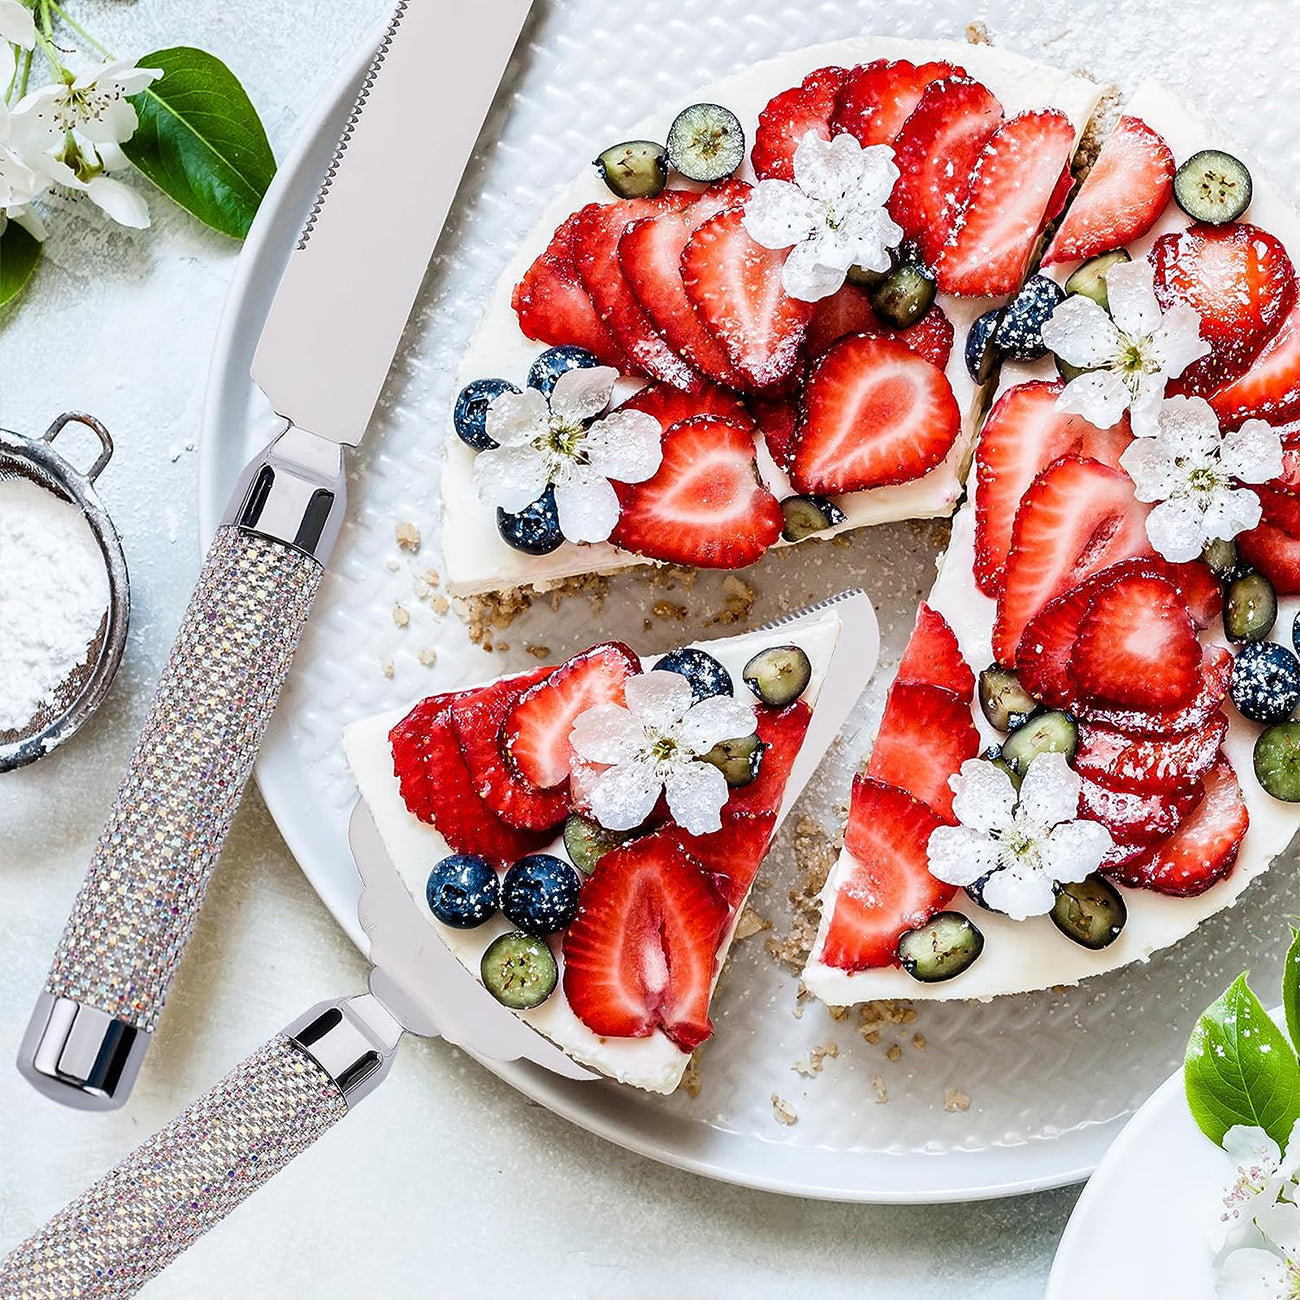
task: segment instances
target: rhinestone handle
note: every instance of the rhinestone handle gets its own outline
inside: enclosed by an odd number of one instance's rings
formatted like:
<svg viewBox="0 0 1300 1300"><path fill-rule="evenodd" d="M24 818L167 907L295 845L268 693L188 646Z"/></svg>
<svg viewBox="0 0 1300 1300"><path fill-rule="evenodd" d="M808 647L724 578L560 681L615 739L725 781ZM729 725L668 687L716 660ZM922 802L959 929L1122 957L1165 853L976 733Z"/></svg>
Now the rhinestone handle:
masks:
<svg viewBox="0 0 1300 1300"><path fill-rule="evenodd" d="M132 1295L242 1201L324 1133L348 1111L343 1092L317 1060L283 1034L266 1044L52 1219L45 1227L13 1250L0 1265L0 1296L48 1300L114 1300Z"/></svg>
<svg viewBox="0 0 1300 1300"><path fill-rule="evenodd" d="M148 1037L153 1031L316 594L323 571L318 560L289 544L227 525L214 538L139 739L60 942L19 1064L39 1088L71 1104L103 1107L124 1101ZM133 1045L135 1058L117 1068L129 1076L90 1085L75 1059L102 1061L111 1036ZM78 1034L91 1048L77 1053Z"/></svg>

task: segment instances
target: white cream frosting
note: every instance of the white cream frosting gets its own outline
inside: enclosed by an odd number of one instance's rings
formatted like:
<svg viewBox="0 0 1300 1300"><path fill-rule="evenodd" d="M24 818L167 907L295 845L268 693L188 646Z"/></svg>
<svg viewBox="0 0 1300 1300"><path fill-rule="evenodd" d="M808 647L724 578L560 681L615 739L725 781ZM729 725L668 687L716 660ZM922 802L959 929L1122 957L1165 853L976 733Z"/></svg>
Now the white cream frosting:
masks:
<svg viewBox="0 0 1300 1300"><path fill-rule="evenodd" d="M850 854L844 853L829 877L822 899L823 920L803 979L812 993L831 1005L847 1005L882 997L933 1000L976 999L1065 985L1144 959L1190 934L1204 919L1235 903L1249 885L1289 843L1300 821L1300 809L1267 796L1253 774L1252 749L1261 727L1241 717L1228 701L1224 704L1231 724L1223 747L1238 776L1251 819L1233 872L1200 896L1183 900L1144 890L1121 889L1129 912L1127 924L1118 939L1104 951L1089 951L1067 940L1046 916L1019 923L977 907L960 891L950 907L970 915L986 937L981 957L963 974L945 983L921 984L896 967L850 973L825 965L820 959L836 893L855 867ZM969 500L955 517L951 542L928 602L951 623L965 658L977 672L992 662L991 637L995 603L977 590L972 579L974 517ZM1179 163L1203 147L1233 148L1216 125L1188 109L1162 86L1150 80L1141 86L1123 110L1144 120L1165 138ZM1244 218L1278 237L1294 255L1300 253L1300 218L1250 159L1254 185L1254 200ZM1158 236L1186 227L1188 220L1172 202L1149 234L1127 246L1134 257L1145 256ZM1000 390L1032 378L1055 378L1053 365L1007 367ZM1300 605L1299 598L1281 600L1273 639L1285 643ZM985 745L1001 741L975 704L972 711ZM1063 281L1078 264L1051 268L1053 276ZM1226 646L1220 631L1201 640Z"/></svg>
<svg viewBox="0 0 1300 1300"><path fill-rule="evenodd" d="M876 59L945 60L959 64L996 94L1008 117L1027 109L1053 107L1065 113L1081 135L1098 102L1102 89L1091 81L987 45L865 37L815 46L761 62L699 91L699 98L728 105L751 132L762 108L773 95L800 82L809 71L832 63L848 67ZM442 545L449 591L462 596L521 585L544 589L572 576L613 571L648 562L605 543L579 548L566 543L546 557L528 556L507 546L496 530L495 512L478 503L470 480L474 453L456 437L449 420L441 486L444 523ZM950 515L959 497L980 402L964 364L963 345L973 319L1001 300L941 295L938 301L954 327L955 343L946 373L963 415L963 431L943 463L919 479L836 498L847 516L838 531L897 520ZM512 290L563 220L588 202L610 202L611 194L589 167L548 206L502 274L459 369L456 390L476 377L501 377L521 385L532 361L546 345L524 337L510 303ZM679 105L670 105L622 133L625 137L663 139ZM760 437L756 437L760 474L779 499L792 494L787 476L772 462ZM641 381L623 380L618 398L631 394ZM754 180L747 160L736 175Z"/></svg>
<svg viewBox="0 0 1300 1300"><path fill-rule="evenodd" d="M349 769L391 859L420 913L448 948L477 979L483 952L497 936L514 928L499 914L474 930L458 930L439 923L428 910L425 891L430 869L452 850L435 827L416 818L405 806L394 771L388 732L410 710L402 708L361 720L344 729L343 743ZM536 1009L516 1013L576 1060L618 1080L665 1094L676 1089L690 1056L659 1030L644 1038L605 1038L594 1033L572 1012L562 986L563 955L558 936L550 942L561 970L561 983L549 999ZM699 643L729 669L741 698L752 700L740 679L744 665L760 648L795 642L809 655L813 675L802 698L814 708L839 635L840 618L830 610L816 621L793 628L751 632L730 638ZM730 945L744 903L736 908L731 928L720 946L715 984ZM788 787L778 817L783 820L799 791ZM560 836L548 851L567 859Z"/></svg>

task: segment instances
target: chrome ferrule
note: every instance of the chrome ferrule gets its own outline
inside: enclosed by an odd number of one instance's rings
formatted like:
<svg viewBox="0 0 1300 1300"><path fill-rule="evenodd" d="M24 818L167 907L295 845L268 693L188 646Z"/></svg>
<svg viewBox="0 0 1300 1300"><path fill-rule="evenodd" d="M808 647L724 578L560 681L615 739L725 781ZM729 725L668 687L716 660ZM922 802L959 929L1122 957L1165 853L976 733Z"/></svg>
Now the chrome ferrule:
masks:
<svg viewBox="0 0 1300 1300"><path fill-rule="evenodd" d="M282 542L325 564L341 529L346 501L343 449L339 444L291 424L247 464L238 481L222 522Z"/></svg>
<svg viewBox="0 0 1300 1300"><path fill-rule="evenodd" d="M318 1004L286 1028L284 1033L297 1047L311 1057L338 1087L349 1107L364 1099L383 1081L392 1065L404 1029L378 999L368 994Z"/></svg>

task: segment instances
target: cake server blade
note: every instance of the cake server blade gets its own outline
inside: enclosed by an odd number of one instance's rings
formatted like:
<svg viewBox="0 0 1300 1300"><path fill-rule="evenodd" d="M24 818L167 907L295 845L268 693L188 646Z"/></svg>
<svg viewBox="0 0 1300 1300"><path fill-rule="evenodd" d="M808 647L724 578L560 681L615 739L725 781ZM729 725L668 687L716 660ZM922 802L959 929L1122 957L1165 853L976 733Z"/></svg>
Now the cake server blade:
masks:
<svg viewBox="0 0 1300 1300"><path fill-rule="evenodd" d="M356 445L363 436L441 229L532 0L482 0L479 4L405 0L397 8L280 283L254 355L251 372L277 412L296 426L337 443ZM414 132L433 129L436 148L417 147Z"/></svg>

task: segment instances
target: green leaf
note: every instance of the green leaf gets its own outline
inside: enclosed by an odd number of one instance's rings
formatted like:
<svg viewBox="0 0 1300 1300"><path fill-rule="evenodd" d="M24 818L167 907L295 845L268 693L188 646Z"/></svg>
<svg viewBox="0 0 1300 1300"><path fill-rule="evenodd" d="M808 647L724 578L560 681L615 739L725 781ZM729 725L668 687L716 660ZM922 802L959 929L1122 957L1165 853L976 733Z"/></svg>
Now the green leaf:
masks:
<svg viewBox="0 0 1300 1300"><path fill-rule="evenodd" d="M0 307L6 305L18 296L28 283L43 253L43 244L15 221L10 220L0 235Z"/></svg>
<svg viewBox="0 0 1300 1300"><path fill-rule="evenodd" d="M139 57L137 66L161 69L164 75L131 99L139 117L139 127L123 148L129 159L162 191L213 229L237 238L244 238L275 171L275 160L261 122L245 91L226 65L209 53L189 47L174 47Z"/></svg>
<svg viewBox="0 0 1300 1300"><path fill-rule="evenodd" d="M1198 1125L1211 1140L1221 1145L1224 1134L1235 1125L1259 1125L1283 1148L1300 1113L1300 1066L1295 1053L1251 990L1244 973L1202 1014L1189 1041L1184 1064L1184 1078L1188 1104Z"/></svg>
<svg viewBox="0 0 1300 1300"><path fill-rule="evenodd" d="M1282 986L1282 994L1288 1033L1293 1047L1300 1043L1300 929L1293 925L1292 930L1293 937L1285 959Z"/></svg>

